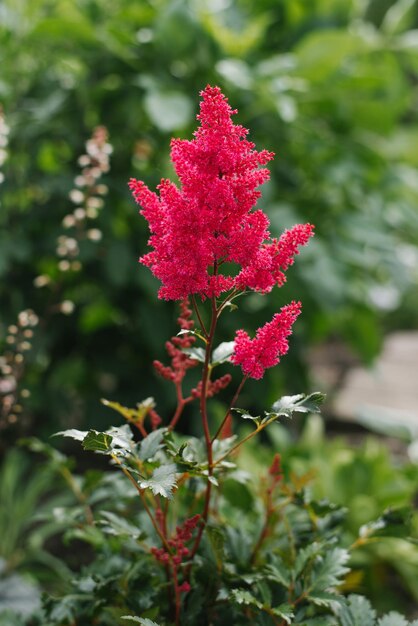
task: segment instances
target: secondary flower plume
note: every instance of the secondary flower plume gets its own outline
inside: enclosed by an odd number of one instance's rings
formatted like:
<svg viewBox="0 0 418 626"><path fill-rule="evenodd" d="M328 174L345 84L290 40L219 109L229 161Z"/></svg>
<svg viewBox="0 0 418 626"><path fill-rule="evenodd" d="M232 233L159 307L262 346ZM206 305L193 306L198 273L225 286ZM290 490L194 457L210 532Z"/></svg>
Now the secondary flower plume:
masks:
<svg viewBox="0 0 418 626"><path fill-rule="evenodd" d="M288 350L288 343L287 338L291 333L292 325L297 318L301 311L301 306L300 302L293 302L286 306L282 307L280 313L275 314L272 320L257 330L255 339L251 339L243 329L236 332L235 347L231 360L235 365L240 365L244 374L255 379L262 379L265 369L272 367L280 362L280 357L286 354Z"/></svg>
<svg viewBox="0 0 418 626"><path fill-rule="evenodd" d="M180 181L180 187L164 178L158 187L158 195L148 189L143 182L131 179L130 187L143 215L149 223L151 234L149 241L152 250L140 259L162 283L158 297L170 300L179 300L198 294L203 300L234 289L243 290L247 288L264 293L269 292L275 284L281 285L285 280L284 271L292 264L300 246L306 244L314 232L311 224L297 225L277 239L270 239L268 216L255 207L261 192L257 188L269 178L269 172L264 166L274 157L273 153L266 150L258 152L253 144L246 139L248 131L242 125L234 125L231 118L236 112L218 87L207 86L203 92L199 116L200 125L192 140L173 139L171 143L171 158Z"/></svg>

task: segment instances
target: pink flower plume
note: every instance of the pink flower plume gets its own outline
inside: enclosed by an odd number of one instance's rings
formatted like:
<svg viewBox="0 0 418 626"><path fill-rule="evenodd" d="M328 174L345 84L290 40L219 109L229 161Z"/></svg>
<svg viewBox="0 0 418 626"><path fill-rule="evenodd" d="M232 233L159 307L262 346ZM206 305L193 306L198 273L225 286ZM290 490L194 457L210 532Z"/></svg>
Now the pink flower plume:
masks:
<svg viewBox="0 0 418 626"><path fill-rule="evenodd" d="M236 334L234 351L230 361L236 365L240 365L244 374L255 379L261 379L266 369L274 366L280 362L280 357L286 354L288 350L288 343L287 338L291 333L293 324L301 312L301 302L294 302L281 308L280 313L275 314L272 320L257 330L255 339L250 339L249 335L243 330L238 330Z"/></svg>

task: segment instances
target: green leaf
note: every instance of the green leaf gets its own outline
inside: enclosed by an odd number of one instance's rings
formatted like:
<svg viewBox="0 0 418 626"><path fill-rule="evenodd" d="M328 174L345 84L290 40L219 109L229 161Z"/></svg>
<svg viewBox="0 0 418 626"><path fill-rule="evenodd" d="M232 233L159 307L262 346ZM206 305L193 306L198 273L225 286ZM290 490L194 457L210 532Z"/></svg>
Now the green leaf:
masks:
<svg viewBox="0 0 418 626"><path fill-rule="evenodd" d="M357 595L350 595L344 604L343 604L338 608L337 613L341 621L341 626L375 626L376 613L372 608L370 602L364 597Z"/></svg>
<svg viewBox="0 0 418 626"><path fill-rule="evenodd" d="M213 351L212 356L211 362L213 366L229 361L234 349L235 343L233 340L228 342L223 342Z"/></svg>
<svg viewBox="0 0 418 626"><path fill-rule="evenodd" d="M283 585L286 589L290 586L291 582L291 572L290 568L286 565L281 557L277 555L272 555L272 563L266 566L265 570L269 579Z"/></svg>
<svg viewBox="0 0 418 626"><path fill-rule="evenodd" d="M155 403L154 398L150 397L137 404L136 408L129 408L124 406L117 402L110 401L105 399L101 399L101 402L106 406L111 408L120 414L129 421L134 422L138 422L142 423L147 414L149 410L155 407Z"/></svg>
<svg viewBox="0 0 418 626"><path fill-rule="evenodd" d="M320 558L320 561L315 563L312 574L312 583L311 592L316 593L320 591L327 591L339 585L342 581L345 574L349 572L349 568L345 566L349 559L349 553L347 550L340 548L335 548L327 552L325 556Z"/></svg>
<svg viewBox="0 0 418 626"><path fill-rule="evenodd" d="M71 438L77 441L83 441L87 435L89 431L81 431L77 429L69 429L64 431L60 431L54 434L53 436L57 436L61 435L62 436Z"/></svg>
<svg viewBox="0 0 418 626"><path fill-rule="evenodd" d="M257 425L261 422L261 416L253 416L250 414L244 409L234 408L231 409L236 412L240 415L242 419L246 419L254 421Z"/></svg>
<svg viewBox="0 0 418 626"><path fill-rule="evenodd" d="M273 608L271 610L273 614L283 619L287 624L291 624L294 616L293 610L292 606L291 606L287 604L283 604Z"/></svg>
<svg viewBox="0 0 418 626"><path fill-rule="evenodd" d="M134 616L130 616L126 615L127 616L121 616L121 619L133 621L137 623L142 624L142 626L160 626L160 625L153 621L147 618L143 618Z"/></svg>
<svg viewBox="0 0 418 626"><path fill-rule="evenodd" d="M93 430L89 430L87 434L82 441L82 445L85 450L108 453L111 449L112 440L113 440L112 436L104 432L100 432Z"/></svg>
<svg viewBox="0 0 418 626"><path fill-rule="evenodd" d="M138 455L141 461L148 461L153 459L158 450L161 449L161 443L165 434L167 430L166 428L161 428L153 431L142 440L139 446L139 450Z"/></svg>
<svg viewBox="0 0 418 626"><path fill-rule="evenodd" d="M173 489L176 484L176 473L177 469L175 464L165 464L155 469L151 478L146 480L142 480L139 482L141 489L150 488L155 495L160 495L166 498L171 498Z"/></svg>
<svg viewBox="0 0 418 626"><path fill-rule="evenodd" d="M231 592L232 599L238 604L251 605L256 607L262 610L263 606L262 603L254 596L248 591L243 589L232 589Z"/></svg>
<svg viewBox="0 0 418 626"><path fill-rule="evenodd" d="M379 518L368 523L362 526L359 531L359 535L362 539L366 539L370 537L393 537L406 538L409 534L413 511L411 507L401 507L403 508L392 509L392 508L385 510Z"/></svg>
<svg viewBox="0 0 418 626"><path fill-rule="evenodd" d="M186 354L192 359L204 363L206 354L204 349L200 347L192 347L190 348L183 348L182 351Z"/></svg>
<svg viewBox="0 0 418 626"><path fill-rule="evenodd" d="M129 522L121 516L109 511L103 511L101 514L104 519L100 521L104 532L111 535L120 536L127 536L137 538L141 535L141 530L137 527Z"/></svg>
<svg viewBox="0 0 418 626"><path fill-rule="evenodd" d="M314 392L308 395L300 394L292 396L285 396L276 401L272 406L272 411L271 415L276 414L279 416L291 417L294 412L311 413L320 413L320 405L325 401L325 395L320 392Z"/></svg>
<svg viewBox="0 0 418 626"><path fill-rule="evenodd" d="M377 626L408 626L408 622L402 615L398 613L393 611L384 616L378 621Z"/></svg>
<svg viewBox="0 0 418 626"><path fill-rule="evenodd" d="M333 593L323 591L319 591L314 593L309 593L307 597L314 604L318 606L332 607L337 605L341 600L339 596Z"/></svg>

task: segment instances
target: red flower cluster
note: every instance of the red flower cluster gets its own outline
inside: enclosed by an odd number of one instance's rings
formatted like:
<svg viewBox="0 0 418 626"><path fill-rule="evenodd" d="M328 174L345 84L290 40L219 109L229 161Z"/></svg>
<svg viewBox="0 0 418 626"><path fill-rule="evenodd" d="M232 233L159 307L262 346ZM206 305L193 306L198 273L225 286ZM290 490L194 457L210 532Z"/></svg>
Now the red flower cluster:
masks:
<svg viewBox="0 0 418 626"><path fill-rule="evenodd" d="M130 187L136 200L142 207L141 212L149 223L151 234L149 242L153 250L140 259L163 282L158 296L168 300L179 300L196 293L203 298L216 296L235 287L265 292L270 291L275 284L284 282L284 270L291 265L300 245L305 245L314 231L311 225L299 225L286 232L279 240L270 239L268 217L260 210L253 210L260 195L257 188L269 178L269 171L263 166L274 157L273 153L263 150L258 153L246 138L248 131L242 126L233 124L231 116L236 113L218 87L207 86L201 94L203 98L198 117L200 124L193 141L174 139L171 144L171 157L181 184L180 188L168 180L161 180L158 195L150 191L143 182L131 179ZM238 265L237 270L231 275L221 273L225 262Z"/></svg>
<svg viewBox="0 0 418 626"><path fill-rule="evenodd" d="M201 517L198 513L184 522L182 526L177 526L175 535L166 542L170 548L170 553L164 548L151 547L151 552L160 563L167 565L171 562L176 571L185 557L187 557L190 553L189 549L184 545L191 540L193 532L198 524ZM185 581L177 587L178 592L183 593L190 591L190 587L189 582Z"/></svg>
<svg viewBox="0 0 418 626"><path fill-rule="evenodd" d="M288 343L287 338L291 333L292 325L299 315L301 310L301 306L300 302L294 302L281 308L280 313L275 314L272 320L256 331L256 338L250 339L249 335L243 330L238 330L236 334L234 351L230 361L236 365L240 365L245 375L257 379L261 379L266 369L279 363L280 357L286 354L288 350Z"/></svg>
<svg viewBox="0 0 418 626"><path fill-rule="evenodd" d="M180 384L184 377L187 370L197 365L199 362L191 358L182 350L192 347L196 341L196 337L191 334L171 337L171 341L167 341L165 345L168 354L171 358L171 366L166 366L158 360L154 360L153 364L156 371L164 378L171 381L175 384ZM185 298L180 304L180 314L177 322L182 330L191 330L194 326L194 322L191 318L192 312L189 306L189 301Z"/></svg>

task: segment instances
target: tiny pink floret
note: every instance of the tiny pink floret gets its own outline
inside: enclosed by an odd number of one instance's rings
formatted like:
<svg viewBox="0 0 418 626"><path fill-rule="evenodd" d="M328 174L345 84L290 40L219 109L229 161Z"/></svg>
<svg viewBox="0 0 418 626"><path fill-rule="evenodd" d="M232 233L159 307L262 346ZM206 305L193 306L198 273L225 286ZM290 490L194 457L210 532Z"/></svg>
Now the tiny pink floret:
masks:
<svg viewBox="0 0 418 626"><path fill-rule="evenodd" d="M249 335L243 330L238 330L236 333L234 351L230 361L236 365L240 365L244 375L248 376L255 379L261 379L266 369L274 366L280 362L280 357L286 354L289 348L287 339L292 332L292 326L299 315L301 311L301 302L293 302L281 308L280 313L275 314L272 320L257 330L256 335L254 339L250 339Z"/></svg>

